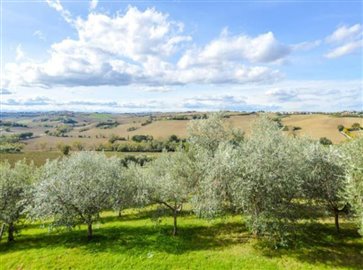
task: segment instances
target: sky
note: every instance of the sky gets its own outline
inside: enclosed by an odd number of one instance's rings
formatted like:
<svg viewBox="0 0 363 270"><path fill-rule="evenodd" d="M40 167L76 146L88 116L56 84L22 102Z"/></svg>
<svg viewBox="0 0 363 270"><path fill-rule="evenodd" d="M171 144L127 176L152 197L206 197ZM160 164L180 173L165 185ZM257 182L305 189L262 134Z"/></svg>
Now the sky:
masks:
<svg viewBox="0 0 363 270"><path fill-rule="evenodd" d="M41 0L37 1L1 0L1 111L53 111L58 110L116 112L183 111L208 111L223 110L246 111L319 111L330 112L348 110L363 110L363 1L336 1L221 1L196 0L180 1L99 1Z"/></svg>

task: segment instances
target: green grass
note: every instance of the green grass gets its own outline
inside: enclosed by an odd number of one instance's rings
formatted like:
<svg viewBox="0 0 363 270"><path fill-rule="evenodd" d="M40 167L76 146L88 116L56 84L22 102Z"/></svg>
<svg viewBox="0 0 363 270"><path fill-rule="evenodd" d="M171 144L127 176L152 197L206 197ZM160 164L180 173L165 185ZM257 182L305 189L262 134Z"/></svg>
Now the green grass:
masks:
<svg viewBox="0 0 363 270"><path fill-rule="evenodd" d="M157 222L149 217L156 213L152 208L144 210L129 210L119 219L114 212L104 212L100 223L94 226L94 239L90 242L86 240L86 231L84 225L71 231L56 231L50 232L39 224L23 224L20 233L13 244L0 243L0 269L7 269L362 269L363 263L363 240L358 235L353 225L347 222L342 223L342 231L340 235L335 233L333 224L329 223L308 225L305 230L301 230L301 234L297 240L295 248L275 250L265 247L248 233L240 216L230 216L226 218L209 221L198 219L192 215L186 214L179 218L179 235L175 237L170 235L172 221L171 217L164 217Z"/></svg>
<svg viewBox="0 0 363 270"><path fill-rule="evenodd" d="M25 159L30 162L31 161L33 161L36 166L39 166L44 165L47 159L52 160L63 156L61 152L59 151L26 151L28 152L14 153L0 153L0 162L3 161L8 160L10 164L13 164L19 160ZM145 156L152 157L160 155L160 153L154 152L105 152L106 155L110 157L110 156L114 156L123 157L128 155L141 156Z"/></svg>

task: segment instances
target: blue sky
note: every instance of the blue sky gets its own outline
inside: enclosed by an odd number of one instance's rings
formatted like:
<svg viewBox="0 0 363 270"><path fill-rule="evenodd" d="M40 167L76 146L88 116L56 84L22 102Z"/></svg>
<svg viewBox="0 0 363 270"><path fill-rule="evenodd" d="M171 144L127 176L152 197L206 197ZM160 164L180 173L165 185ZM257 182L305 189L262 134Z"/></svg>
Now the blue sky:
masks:
<svg viewBox="0 0 363 270"><path fill-rule="evenodd" d="M69 1L63 0L25 1L4 0L2 4L2 14L1 109L5 111L35 111L58 110L126 112L153 111L220 110L326 111L363 110L362 76L363 70L363 18L363 5L361 1L147 1Z"/></svg>

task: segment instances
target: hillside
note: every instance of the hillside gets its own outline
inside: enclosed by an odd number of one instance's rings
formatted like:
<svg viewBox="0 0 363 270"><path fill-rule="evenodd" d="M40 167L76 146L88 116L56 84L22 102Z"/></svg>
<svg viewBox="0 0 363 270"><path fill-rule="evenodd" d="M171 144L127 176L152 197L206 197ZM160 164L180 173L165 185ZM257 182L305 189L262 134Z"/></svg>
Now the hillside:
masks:
<svg viewBox="0 0 363 270"><path fill-rule="evenodd" d="M187 125L192 118L202 117L205 114L197 113L174 113L170 114L158 113L150 115L144 114L103 114L97 113L91 114L66 112L68 113L55 113L32 115L6 115L2 121L26 125L22 126L1 127L3 135L17 134L23 132L33 132L33 137L25 141L24 151L55 150L58 143L71 144L75 142L80 142L87 148L93 148L102 143L106 143L113 134L128 139L135 135L151 135L154 139L163 140L174 134L182 138L187 137ZM326 137L334 143L340 143L348 139L338 131L337 126L341 125L348 127L355 123L359 123L363 127L363 119L358 117L338 117L333 115L321 114L302 114L300 115L289 115L281 117L281 123L288 128L290 133L292 129L296 129L294 133L300 136L306 136L317 140L322 137ZM227 123L235 128L241 129L248 135L251 130L250 125L257 116L257 114L246 114L228 113ZM65 129L64 133L56 134L61 128ZM360 132L354 132L357 137Z"/></svg>

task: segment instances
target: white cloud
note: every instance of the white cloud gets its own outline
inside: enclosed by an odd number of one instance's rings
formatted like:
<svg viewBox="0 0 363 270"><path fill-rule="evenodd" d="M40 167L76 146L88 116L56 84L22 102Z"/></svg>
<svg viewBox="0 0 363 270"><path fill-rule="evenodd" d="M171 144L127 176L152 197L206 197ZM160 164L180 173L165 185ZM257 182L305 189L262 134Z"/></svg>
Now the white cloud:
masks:
<svg viewBox="0 0 363 270"><path fill-rule="evenodd" d="M363 47L363 28L361 24L356 24L350 27L346 26L340 27L329 36L326 38L326 42L338 46L333 48L328 52L325 55L326 58L336 58L357 52Z"/></svg>
<svg viewBox="0 0 363 270"><path fill-rule="evenodd" d="M64 9L60 2L60 0L46 0L46 2L50 7L54 9L58 12L60 13L60 14L66 22L71 23L73 23L74 22L71 14L68 10Z"/></svg>
<svg viewBox="0 0 363 270"><path fill-rule="evenodd" d="M158 92L163 93L172 91L173 90L169 87L163 86L141 86L143 87L139 87L138 90L148 92Z"/></svg>
<svg viewBox="0 0 363 270"><path fill-rule="evenodd" d="M328 58L335 58L343 56L349 54L351 54L357 51L361 48L363 47L363 40L357 40L359 41L355 41L347 43L332 50L325 54L325 57Z"/></svg>
<svg viewBox="0 0 363 270"><path fill-rule="evenodd" d="M269 89L264 92L267 99L261 99L260 103L264 104L267 103L280 105L285 110L291 110L326 111L355 110L362 110L363 102L363 90L361 81L337 81L333 80L331 81L287 81L280 84L275 88Z"/></svg>
<svg viewBox="0 0 363 270"><path fill-rule="evenodd" d="M187 68L200 65L219 65L226 62L241 62L241 61L253 63L266 63L276 61L282 59L290 53L290 49L289 46L284 45L277 41L272 32L262 34L256 37L252 37L245 35L241 35L231 36L224 30L219 38L214 40L202 48L195 48L188 51L184 54L178 63L179 68Z"/></svg>
<svg viewBox="0 0 363 270"><path fill-rule="evenodd" d="M43 41L47 40L46 39L45 35L41 32L43 31L37 30L33 33L33 36L35 36L39 39Z"/></svg>
<svg viewBox="0 0 363 270"><path fill-rule="evenodd" d="M86 86L113 85L117 86L135 84L157 87L161 86L193 83L208 84L223 84L264 83L279 80L282 76L277 70L264 66L262 62L269 62L281 59L289 53L289 47L279 43L274 37L272 33L267 33L254 38L243 35L237 36L229 36L224 32L219 39L212 42L204 48L196 51L198 55L190 57L200 63L194 64L181 64L192 50L187 51L178 63L175 63L176 55L193 38L183 33L183 24L172 20L168 16L151 8L141 11L134 7L129 7L124 14L118 13L114 16L97 13L90 13L86 19L78 18L71 22L77 32L79 38L73 39L67 38L58 43L53 44L49 52L50 56L46 62L36 63L29 60L17 63L10 63L5 66L5 87L12 87L17 85L50 87L59 86ZM61 5L59 1L48 1L48 4L62 14L70 15ZM231 49L228 49L227 43L232 43ZM250 65L256 63L261 61L260 65ZM235 59L234 54L239 55Z"/></svg>
<svg viewBox="0 0 363 270"><path fill-rule="evenodd" d="M183 28L182 24L169 19L167 14L160 13L154 9L147 9L143 12L134 7L129 7L125 15L119 14L113 17L102 14L97 14L91 13L86 20L78 18L76 24L79 37L79 42L86 43L110 53L129 58L134 61L147 61L149 57L166 57L176 52L179 47L183 42L191 40L190 36L181 35Z"/></svg>
<svg viewBox="0 0 363 270"><path fill-rule="evenodd" d="M329 36L326 39L327 42L333 43L350 41L362 36L362 25L360 24L356 24L350 27L349 27L345 25L338 28Z"/></svg>
<svg viewBox="0 0 363 270"><path fill-rule="evenodd" d="M275 100L281 102L290 101L294 101L299 100L298 96L298 92L295 90L288 89L274 88L276 89L271 89L267 91L266 90L266 95L273 98Z"/></svg>
<svg viewBox="0 0 363 270"><path fill-rule="evenodd" d="M316 40L312 41L307 41L295 44L291 46L291 49L295 51L301 50L304 51L310 50L319 46L322 42L321 40Z"/></svg>
<svg viewBox="0 0 363 270"><path fill-rule="evenodd" d="M92 0L90 1L90 5L89 9L92 10L96 9L96 8L98 4L98 0Z"/></svg>
<svg viewBox="0 0 363 270"><path fill-rule="evenodd" d="M22 46L20 43L16 48L16 58L15 56L16 61L19 61L23 59L25 55L24 50L23 52Z"/></svg>

